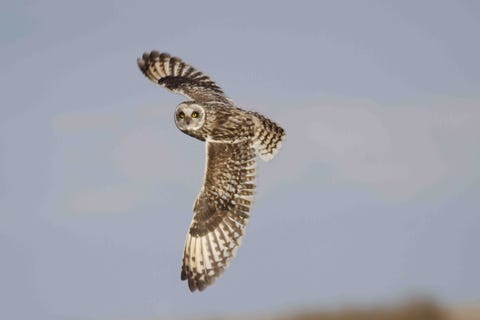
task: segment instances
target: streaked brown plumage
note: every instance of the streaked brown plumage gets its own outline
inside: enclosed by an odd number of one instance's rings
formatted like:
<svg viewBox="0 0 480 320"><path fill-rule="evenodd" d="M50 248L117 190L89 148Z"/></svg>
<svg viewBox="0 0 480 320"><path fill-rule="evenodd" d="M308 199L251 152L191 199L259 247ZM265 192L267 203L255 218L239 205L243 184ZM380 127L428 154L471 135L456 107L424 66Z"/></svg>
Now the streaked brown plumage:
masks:
<svg viewBox="0 0 480 320"><path fill-rule="evenodd" d="M214 282L223 272L239 247L248 222L255 189L255 176L256 154L266 161L270 160L278 151L285 136L285 131L275 123L261 114L240 109L225 95L220 87L209 77L178 58L165 53L153 52L143 54L137 61L140 69L151 81L177 93L184 95L192 100L180 104L175 111L175 123L181 131L206 143L206 164L204 182L193 208L194 216L186 239L181 276L181 280L187 280L191 291L203 290Z"/></svg>

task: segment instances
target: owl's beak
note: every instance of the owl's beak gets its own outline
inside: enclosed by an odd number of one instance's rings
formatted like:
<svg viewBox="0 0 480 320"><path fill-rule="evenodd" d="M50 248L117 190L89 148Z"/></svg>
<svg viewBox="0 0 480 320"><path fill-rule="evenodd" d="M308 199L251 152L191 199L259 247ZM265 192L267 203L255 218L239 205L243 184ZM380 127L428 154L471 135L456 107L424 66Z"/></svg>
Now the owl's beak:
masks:
<svg viewBox="0 0 480 320"><path fill-rule="evenodd" d="M185 121L188 126L190 123L190 118L186 118Z"/></svg>

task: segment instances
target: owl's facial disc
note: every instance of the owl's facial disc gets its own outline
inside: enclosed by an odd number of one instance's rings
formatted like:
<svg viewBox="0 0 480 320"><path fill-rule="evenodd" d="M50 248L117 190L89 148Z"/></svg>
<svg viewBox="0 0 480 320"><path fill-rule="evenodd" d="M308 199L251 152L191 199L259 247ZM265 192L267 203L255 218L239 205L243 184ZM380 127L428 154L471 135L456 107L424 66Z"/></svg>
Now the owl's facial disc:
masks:
<svg viewBox="0 0 480 320"><path fill-rule="evenodd" d="M203 107L193 102L186 102L180 104L177 108L175 114L175 121L176 125L179 129L183 131L190 130L196 130L202 127L204 123L205 117L205 112Z"/></svg>

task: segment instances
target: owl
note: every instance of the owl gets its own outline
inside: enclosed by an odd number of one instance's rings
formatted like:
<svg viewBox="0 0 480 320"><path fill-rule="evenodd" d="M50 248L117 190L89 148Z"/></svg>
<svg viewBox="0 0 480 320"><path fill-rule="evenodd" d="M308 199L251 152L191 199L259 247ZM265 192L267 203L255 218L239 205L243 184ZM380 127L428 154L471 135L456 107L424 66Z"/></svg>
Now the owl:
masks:
<svg viewBox="0 0 480 320"><path fill-rule="evenodd" d="M138 66L143 74L153 82L174 92L186 96L189 100L178 104L174 114L176 127L184 133L205 143L206 151L205 171L203 184L193 206L194 215L186 239L183 255L183 262L181 270L181 280L187 280L190 291L202 291L219 277L228 266L240 245L248 223L255 189L256 166L257 156L267 162L276 155L286 134L279 125L257 112L243 110L227 97L222 90L211 78L180 59L157 51L152 51L137 59Z"/></svg>

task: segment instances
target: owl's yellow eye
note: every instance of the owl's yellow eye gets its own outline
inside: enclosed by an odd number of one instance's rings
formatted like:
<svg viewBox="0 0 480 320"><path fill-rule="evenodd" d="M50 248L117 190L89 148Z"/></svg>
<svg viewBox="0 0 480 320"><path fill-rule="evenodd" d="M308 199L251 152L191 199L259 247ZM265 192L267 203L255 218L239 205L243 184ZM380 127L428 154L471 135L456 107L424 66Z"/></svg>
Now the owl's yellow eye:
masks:
<svg viewBox="0 0 480 320"><path fill-rule="evenodd" d="M183 111L181 111L178 115L179 118L181 119L185 118L185 115Z"/></svg>
<svg viewBox="0 0 480 320"><path fill-rule="evenodd" d="M199 116L198 112L194 111L193 113L192 111L191 117L193 118L197 118Z"/></svg>

